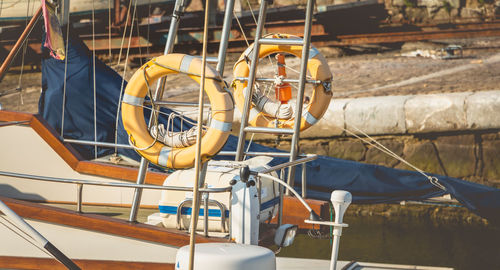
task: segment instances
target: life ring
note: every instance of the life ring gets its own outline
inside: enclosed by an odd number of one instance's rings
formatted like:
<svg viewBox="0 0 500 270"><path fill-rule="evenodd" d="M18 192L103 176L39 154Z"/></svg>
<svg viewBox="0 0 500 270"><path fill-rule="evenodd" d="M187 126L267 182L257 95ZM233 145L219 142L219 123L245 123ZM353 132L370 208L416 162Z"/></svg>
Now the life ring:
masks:
<svg viewBox="0 0 500 270"><path fill-rule="evenodd" d="M151 162L161 166L176 169L182 169L194 166L196 144L186 147L176 148L170 147L158 141L150 135L143 114L143 105L148 89L148 85L151 85L160 78L169 74L178 73L185 73L199 84L201 80L200 74L202 63L200 59L192 56L181 54L169 54L152 59L137 70L128 83L123 98L121 105L123 124L130 138L130 142L139 154ZM206 69L205 90L211 104L211 117L210 126L202 138L201 145L201 156L204 161L217 154L223 146L229 136L232 125L234 105L231 95L222 85L222 80L216 70L207 65Z"/></svg>
<svg viewBox="0 0 500 270"><path fill-rule="evenodd" d="M304 130L318 122L322 117L328 108L332 95L331 86L332 74L324 57L316 48L311 45L307 67L308 70L313 79L321 81L321 83L315 85L310 102L304 110L301 121L300 130ZM243 112L244 102L244 91L248 83L246 80L237 80L236 77L249 77L249 62L251 52L252 54L254 43L240 56L234 67L233 72L235 79L232 84L234 91L234 96L236 105L239 110ZM278 119L263 112L258 110L253 103L249 115L249 124L253 126L264 127L294 128L294 117L287 119ZM260 44L259 59L274 53L283 52L288 53L300 58L302 53L302 46L298 45L276 45ZM300 39L299 37L286 34L273 34L266 36L273 38L287 38Z"/></svg>

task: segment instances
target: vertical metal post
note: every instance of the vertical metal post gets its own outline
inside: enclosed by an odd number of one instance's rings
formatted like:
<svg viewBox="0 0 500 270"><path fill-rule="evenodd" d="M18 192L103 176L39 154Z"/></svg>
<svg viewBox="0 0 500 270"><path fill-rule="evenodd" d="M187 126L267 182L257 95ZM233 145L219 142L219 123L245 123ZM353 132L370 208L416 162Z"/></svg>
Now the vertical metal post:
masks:
<svg viewBox="0 0 500 270"><path fill-rule="evenodd" d="M292 139L291 146L290 161L296 160L299 147L300 130L302 114L302 109L306 79L307 71L307 65L309 57L309 51L311 40L311 33L312 19L315 0L308 0L307 2L306 15L305 22L302 54L300 70L299 86L299 90L297 96L296 105L296 109L294 125L294 133ZM295 172L295 166L291 166L289 170L288 183L292 187L294 186ZM289 191L286 192L289 194Z"/></svg>
<svg viewBox="0 0 500 270"><path fill-rule="evenodd" d="M174 9L172 17L170 24L167 40L165 47L164 54L166 54L171 53L174 47L175 41L177 34L180 21L180 18L183 14L187 5L187 0L176 0Z"/></svg>
<svg viewBox="0 0 500 270"><path fill-rule="evenodd" d="M180 17L184 11L185 7L185 0L176 0L175 8L173 14L172 19L169 30L169 35L165 46L164 55L172 52L175 42L175 38L177 34L179 23ZM136 188L134 191L134 195L131 208L129 219L130 222L135 222L137 219L137 215L139 208L140 202L142 195L142 188ZM141 158L136 184L144 184L146 174L149 161L142 157ZM163 96L164 92L166 83L166 77L162 77L158 83L157 86L154 99L160 101ZM155 121L150 118L149 125L149 129ZM158 110L158 106L151 109L154 110Z"/></svg>
<svg viewBox="0 0 500 270"><path fill-rule="evenodd" d="M241 122L236 153L235 161L242 161L244 154L244 148L246 136L246 132L244 130L247 124L249 115L251 102L253 93L253 87L255 82L256 72L257 66L259 61L260 43L265 22L267 13L267 8L269 3L272 3L272 0L262 0L260 5L259 14L255 37L252 53L251 62L247 86L244 90L244 95L245 99L244 106L242 113Z"/></svg>
<svg viewBox="0 0 500 270"><path fill-rule="evenodd" d="M80 213L82 212L82 198L83 188L83 184L77 184L77 212Z"/></svg>
<svg viewBox="0 0 500 270"><path fill-rule="evenodd" d="M280 202L279 207L278 226L281 226L283 223L283 206L284 200L283 202L284 194L284 190L283 192L284 187L280 185L279 188L279 198Z"/></svg>
<svg viewBox="0 0 500 270"><path fill-rule="evenodd" d="M280 185L278 186L279 194L279 209L278 222L278 226L281 226L283 222L283 189L284 187ZM283 179L283 182L285 179L285 168L281 169L281 173L280 174Z"/></svg>
<svg viewBox="0 0 500 270"><path fill-rule="evenodd" d="M208 218L209 218L208 212L209 208L209 193L207 192L205 193L203 193L204 205L204 236L207 237L208 237L208 230L209 222ZM223 212L222 214L224 214Z"/></svg>
<svg viewBox="0 0 500 270"><path fill-rule="evenodd" d="M59 12L58 17L61 26L66 25L68 22L69 24L69 8L70 0L60 0Z"/></svg>
<svg viewBox="0 0 500 270"><path fill-rule="evenodd" d="M306 163L303 163L302 166L302 197L305 198L306 198L307 194L307 184L306 167Z"/></svg>
<svg viewBox="0 0 500 270"><path fill-rule="evenodd" d="M218 60L216 69L222 78L223 77L226 55L232 22L232 16L234 8L235 0L227 0L225 10L221 39L219 47Z"/></svg>

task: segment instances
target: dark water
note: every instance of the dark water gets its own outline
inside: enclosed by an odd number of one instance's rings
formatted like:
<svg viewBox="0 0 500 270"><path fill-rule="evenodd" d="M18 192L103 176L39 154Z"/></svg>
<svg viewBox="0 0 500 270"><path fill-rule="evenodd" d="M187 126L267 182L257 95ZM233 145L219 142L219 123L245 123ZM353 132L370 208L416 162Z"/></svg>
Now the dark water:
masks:
<svg viewBox="0 0 500 270"><path fill-rule="evenodd" d="M483 269L500 270L500 227L492 226L461 224L437 224L426 221L418 220L405 221L394 219L388 219L380 217L346 217L345 222L349 224L349 228L344 228L340 243L339 259L347 261L355 260L356 261L419 265L452 267L456 269ZM312 239L304 234L299 234L291 247L283 248L279 256L330 259L331 251L329 239Z"/></svg>

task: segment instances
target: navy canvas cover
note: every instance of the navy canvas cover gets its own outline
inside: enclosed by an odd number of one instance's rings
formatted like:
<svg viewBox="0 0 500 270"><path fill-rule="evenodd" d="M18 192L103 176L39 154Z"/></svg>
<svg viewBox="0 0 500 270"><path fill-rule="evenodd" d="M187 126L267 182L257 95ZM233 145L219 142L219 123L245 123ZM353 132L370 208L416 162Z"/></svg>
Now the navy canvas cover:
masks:
<svg viewBox="0 0 500 270"><path fill-rule="evenodd" d="M442 190L433 185L418 172L396 169L321 156L316 160L307 164L308 197L318 199L329 200L331 191L338 189L346 190L352 193L354 203L390 203L405 200L421 200L449 193L467 208L491 221L500 223L500 189L477 184L446 176L435 175L446 189ZM65 106L64 137L94 141L94 97L92 56L88 48L78 38L72 37L69 42L66 97ZM96 90L97 142L113 142L117 131L118 144L128 144L128 138L119 117L118 129L114 129L122 84L122 77L98 59L96 65ZM45 49L42 65L42 86L43 90L40 100L39 112L58 132L62 124L63 86L65 70L65 62L50 57ZM95 152L92 146L73 145L86 159L93 159ZM230 151L236 150L237 138L231 135L223 150ZM251 151L265 152L278 150L253 143L250 148ZM118 153L139 160L139 155L132 150L119 149ZM97 156L115 153L113 148L98 148ZM300 191L301 166L297 166L295 186ZM285 158L275 158L271 164L286 162ZM179 130L180 122L176 117L174 129ZM166 122L165 116L160 116L160 122ZM145 110L145 115L147 118L150 110ZM171 112L167 109L162 109L166 114ZM184 122L184 127L190 125Z"/></svg>

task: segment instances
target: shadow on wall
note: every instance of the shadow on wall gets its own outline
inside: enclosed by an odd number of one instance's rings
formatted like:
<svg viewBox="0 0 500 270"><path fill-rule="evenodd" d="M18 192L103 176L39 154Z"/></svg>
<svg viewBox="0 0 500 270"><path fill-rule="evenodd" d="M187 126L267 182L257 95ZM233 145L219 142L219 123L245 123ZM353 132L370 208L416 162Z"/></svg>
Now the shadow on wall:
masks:
<svg viewBox="0 0 500 270"><path fill-rule="evenodd" d="M0 184L0 196L3 196L16 199L30 200L35 201L46 201L46 199L38 194L28 193L24 193L13 187L9 185L5 184Z"/></svg>

